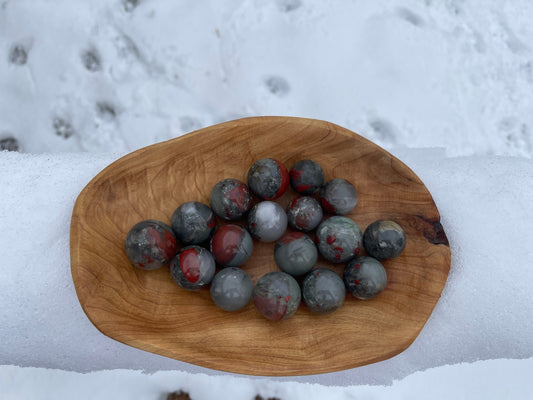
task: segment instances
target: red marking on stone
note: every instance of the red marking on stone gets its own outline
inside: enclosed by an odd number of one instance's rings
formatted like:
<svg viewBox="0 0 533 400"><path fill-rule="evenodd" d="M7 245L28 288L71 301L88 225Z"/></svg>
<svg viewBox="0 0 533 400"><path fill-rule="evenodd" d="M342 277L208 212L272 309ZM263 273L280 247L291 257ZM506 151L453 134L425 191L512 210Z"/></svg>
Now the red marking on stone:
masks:
<svg viewBox="0 0 533 400"><path fill-rule="evenodd" d="M320 244L320 240L318 236L315 236L315 242L317 245Z"/></svg>
<svg viewBox="0 0 533 400"><path fill-rule="evenodd" d="M247 191L245 186L241 184L240 184L229 191L228 195L230 200L236 204L240 210L245 210L246 208L246 197Z"/></svg>
<svg viewBox="0 0 533 400"><path fill-rule="evenodd" d="M275 195L274 199L279 197L284 194L288 187L289 183L289 172L288 172L286 167L280 162L278 160L274 160L277 164L280 171L281 177L280 187Z"/></svg>
<svg viewBox="0 0 533 400"><path fill-rule="evenodd" d="M332 205L324 198L322 197L320 198L322 207L328 212L331 213L335 213L335 209L334 209L333 205Z"/></svg>
<svg viewBox="0 0 533 400"><path fill-rule="evenodd" d="M297 215L295 219L296 226L297 226L304 229L308 227L307 221L306 217L301 215Z"/></svg>
<svg viewBox="0 0 533 400"><path fill-rule="evenodd" d="M255 223L251 223L251 227L254 228L256 228L257 224Z"/></svg>
<svg viewBox="0 0 533 400"><path fill-rule="evenodd" d="M167 230L166 229L162 235L154 228L151 227L147 228L146 235L151 247L155 248L163 259L170 260L174 256L176 252L177 246L176 240L172 233Z"/></svg>
<svg viewBox="0 0 533 400"><path fill-rule="evenodd" d="M341 254L340 253L336 253L335 256L335 258L340 260L341 256Z"/></svg>
<svg viewBox="0 0 533 400"><path fill-rule="evenodd" d="M336 246L335 245L334 250L339 253L343 253L343 248L338 246Z"/></svg>
<svg viewBox="0 0 533 400"><path fill-rule="evenodd" d="M267 319L272 320L281 320L285 315L287 311L287 302L279 301L278 297L274 298L268 297L267 292L264 297L262 296L254 296L254 303L257 308Z"/></svg>
<svg viewBox="0 0 533 400"><path fill-rule="evenodd" d="M353 267L357 270L360 268L360 264L357 264Z"/></svg>
<svg viewBox="0 0 533 400"><path fill-rule="evenodd" d="M286 300L284 301L289 301L290 300L290 296L288 295L287 296L286 295L284 299Z"/></svg>
<svg viewBox="0 0 533 400"><path fill-rule="evenodd" d="M198 256L197 249L192 248L181 251L179 254L180 268L187 280L193 283L197 282L200 277L200 270L201 262Z"/></svg>
<svg viewBox="0 0 533 400"><path fill-rule="evenodd" d="M298 200L301 198L299 197L298 197L293 200L292 201L289 206L290 209L292 209L297 206Z"/></svg>
<svg viewBox="0 0 533 400"><path fill-rule="evenodd" d="M215 225L215 220L214 216L209 220L208 221L208 228L213 228Z"/></svg>
<svg viewBox="0 0 533 400"><path fill-rule="evenodd" d="M145 264L143 263L138 263L137 265L141 268L145 268Z"/></svg>
<svg viewBox="0 0 533 400"><path fill-rule="evenodd" d="M285 234L278 240L283 244L288 244L298 239L302 238L305 234L301 232L290 232Z"/></svg>
<svg viewBox="0 0 533 400"><path fill-rule="evenodd" d="M333 244L334 243L336 239L336 235L329 235L326 240L329 245Z"/></svg>
<svg viewBox="0 0 533 400"><path fill-rule="evenodd" d="M213 255L217 262L224 265L230 263L237 253L243 237L243 229L239 226L230 224L221 226L215 233L211 242L211 247Z"/></svg>
<svg viewBox="0 0 533 400"><path fill-rule="evenodd" d="M289 173L290 177L290 179L294 181L295 180L301 179L302 173L303 175L302 171L294 169L291 169Z"/></svg>
<svg viewBox="0 0 533 400"><path fill-rule="evenodd" d="M303 192L311 188L311 185L307 184L297 184L296 186L296 190L299 192Z"/></svg>
<svg viewBox="0 0 533 400"><path fill-rule="evenodd" d="M354 283L358 285L359 283L360 285L360 281L358 279L354 279Z"/></svg>

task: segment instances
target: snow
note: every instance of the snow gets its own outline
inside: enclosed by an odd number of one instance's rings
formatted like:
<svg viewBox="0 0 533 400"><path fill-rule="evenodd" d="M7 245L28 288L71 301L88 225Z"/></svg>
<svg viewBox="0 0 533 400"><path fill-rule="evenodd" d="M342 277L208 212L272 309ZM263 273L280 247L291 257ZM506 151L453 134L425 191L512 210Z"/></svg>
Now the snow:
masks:
<svg viewBox="0 0 533 400"><path fill-rule="evenodd" d="M400 149L396 154L419 175L431 192L442 216L442 223L450 241L452 256L452 267L440 301L417 339L406 351L389 360L355 369L329 374L281 379L320 383L330 385L387 384L420 370L450 364L500 358L533 358L533 325L533 304L530 300L530 283L533 279L533 270L528 266L533 256L532 244L533 198L533 161L521 158L499 157L445 157L443 150ZM3 364L53 368L83 372L120 368L140 369L150 372L161 370L181 370L212 375L218 372L169 359L126 346L102 335L89 321L83 312L76 296L70 272L69 255L69 226L72 208L79 192L92 177L120 155L114 154L77 154L31 155L11 152L0 154L0 186L5 189L0 193L0 241L10 247L2 256L2 278L0 285L4 306L0 310L0 320L8 322L0 325L0 358Z"/></svg>
<svg viewBox="0 0 533 400"><path fill-rule="evenodd" d="M249 399L258 394L283 398L421 398L430 390L434 398L533 398L530 378L533 367L533 308L529 286L532 280L533 164L533 115L531 111L533 87L533 3L527 0L477 2L417 0L383 2L290 0L224 0L192 1L148 0L96 0L89 2L16 0L0 0L0 140L15 137L23 153L0 153L0 240L4 243L0 267L0 398L71 398L74 389L78 398L127 397L156 398L166 391L189 390L194 400L227 397ZM318 376L263 379L224 374L137 350L105 337L89 322L78 303L70 274L68 229L75 198L87 182L104 167L129 151L222 121L254 115L288 115L324 119L352 129L392 152L418 173L435 198L452 251L452 268L440 301L418 338L406 351L389 360L351 370Z"/></svg>
<svg viewBox="0 0 533 400"><path fill-rule="evenodd" d="M265 398L320 400L386 399L397 400L408 399L425 400L431 392L431 398L437 400L460 399L528 399L533 398L533 389L530 382L533 359L523 360L494 360L440 367L417 372L400 381L395 381L389 386L366 385L345 387L331 387L314 384L293 382L289 384L266 380L262 381L224 376L210 377L206 375L174 371L161 371L151 374L129 370L98 371L86 374L57 370L37 368L22 368L10 366L0 366L0 385L4 399L71 399L75 393L75 398L81 400L113 399L164 400L167 394L180 390L189 393L193 400L229 399L236 400L252 400L258 394Z"/></svg>
<svg viewBox="0 0 533 400"><path fill-rule="evenodd" d="M388 148L405 144L411 147L444 147L449 155L508 155L533 157L531 98L533 90L533 60L531 52L533 3L527 0L479 2L416 0L386 2L278 0L267 2L257 0L163 1L94 0L90 2L18 0L2 0L0 10L0 68L0 134L18 137L25 152L91 151L95 152L128 151L221 121L250 115L291 115L328 120L351 129ZM8 61L13 48L25 48L26 62L21 65Z"/></svg>

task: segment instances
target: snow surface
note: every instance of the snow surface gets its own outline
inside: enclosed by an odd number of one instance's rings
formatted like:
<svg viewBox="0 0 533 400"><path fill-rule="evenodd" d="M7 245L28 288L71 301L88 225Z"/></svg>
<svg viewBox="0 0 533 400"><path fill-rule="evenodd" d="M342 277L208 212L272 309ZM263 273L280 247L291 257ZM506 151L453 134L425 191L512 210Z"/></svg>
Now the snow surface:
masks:
<svg viewBox="0 0 533 400"><path fill-rule="evenodd" d="M422 179L432 194L442 216L441 220L449 239L452 253L452 266L442 297L419 336L406 351L389 360L355 369L329 374L281 379L337 385L370 384L389 384L416 371L448 364L500 358L533 358L533 307L530 291L533 272L529 265L533 257L533 233L530 228L533 221L533 161L520 158L490 157L445 158L442 150L402 150L400 156ZM69 265L69 227L72 208L79 192L101 169L116 159L118 155L67 154L35 155L0 152L0 205L0 241L10 248L2 256L0 290L3 306L0 310L0 359L3 364L55 368L82 372L119 368L140 369L150 372L175 369L210 374L221 373L159 356L124 345L101 334L84 315L75 293Z"/></svg>
<svg viewBox="0 0 533 400"><path fill-rule="evenodd" d="M445 147L448 155L512 155L533 157L531 94L533 90L533 24L533 2L526 0L507 1L415 0L380 2L317 0L209 0L205 1L117 0L68 1L1 0L0 11L0 135L14 135L26 152L91 151L128 151L205 126L242 116L287 115L325 119L357 132L388 148L403 144L413 147ZM25 64L9 62L14 48L26 50Z"/></svg>
<svg viewBox="0 0 533 400"><path fill-rule="evenodd" d="M314 0L181 0L95 0L88 2L62 0L0 0L0 139L15 137L26 154L0 153L0 238L3 244L0 265L0 364L14 364L0 366L0 398L73 398L103 398L156 398L161 391L188 390L195 400L229 397L247 399L259 394L288 398L419 398L430 391L433 398L532 398L533 316L531 294L533 163L533 98L533 5L532 1L395 0L390 2ZM389 384L393 386L328 387L291 382L297 378L275 380L234 377L137 350L105 337L87 320L77 300L70 275L68 233L71 211L77 194L99 170L129 151L225 120L254 115L287 115L324 119L351 129L392 151L420 176L435 198L452 250L452 269L442 297L421 334L407 351L390 360L344 372L297 379L330 385ZM123 370L105 371L114 368L144 370L155 375ZM64 371L25 367L57 368Z"/></svg>
<svg viewBox="0 0 533 400"><path fill-rule="evenodd" d="M0 366L0 392L5 400L18 399L63 399L92 400L108 399L119 400L165 400L168 393L180 390L188 392L193 400L229 399L234 400L252 400L258 394L265 398L276 397L283 400L345 400L364 399L411 400L488 399L533 399L533 388L530 383L533 359L523 360L496 360L440 367L415 373L400 381L395 381L391 386L371 386L329 387L316 384L290 383L220 376L216 377L175 371L162 371L148 375L140 371L123 370L101 371L85 374L47 369Z"/></svg>

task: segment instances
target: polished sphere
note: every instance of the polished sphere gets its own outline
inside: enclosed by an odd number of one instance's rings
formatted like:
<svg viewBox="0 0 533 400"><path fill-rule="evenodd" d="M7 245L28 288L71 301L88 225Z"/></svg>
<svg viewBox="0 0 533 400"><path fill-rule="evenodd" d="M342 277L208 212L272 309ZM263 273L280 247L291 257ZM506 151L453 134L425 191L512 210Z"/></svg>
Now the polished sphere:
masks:
<svg viewBox="0 0 533 400"><path fill-rule="evenodd" d="M341 307L345 299L346 289L342 278L333 271L326 268L319 268L310 272L305 278L302 284L302 296L305 303L311 311L322 314L326 314L331 313Z"/></svg>
<svg viewBox="0 0 533 400"><path fill-rule="evenodd" d="M254 303L259 312L266 318L272 320L278 320L287 319L295 313L301 301L301 295L300 288L296 280L288 274L276 271L268 273L260 278L253 290L253 295Z"/></svg>
<svg viewBox="0 0 533 400"><path fill-rule="evenodd" d="M252 192L262 199L269 200L273 200L281 196L287 190L289 183L289 175L285 166L280 162L272 158L265 158L257 161L251 166L248 172L247 181L249 187Z"/></svg>
<svg viewBox="0 0 533 400"><path fill-rule="evenodd" d="M218 307L226 311L236 311L245 307L250 301L252 296L253 286L252 280L244 270L234 267L228 267L217 273L211 283L210 292L211 298Z"/></svg>
<svg viewBox="0 0 533 400"><path fill-rule="evenodd" d="M307 159L305 160L301 160L295 163L289 172L290 180L290 184L293 189L294 190L304 195L311 195L319 191L324 183L324 172L319 164L312 160Z"/></svg>
<svg viewBox="0 0 533 400"><path fill-rule="evenodd" d="M366 250L371 256L379 260L393 259L399 256L404 250L406 243L406 236L401 226L396 222L388 220L378 220L369 225L365 231L363 237L363 243Z"/></svg>
<svg viewBox="0 0 533 400"><path fill-rule="evenodd" d="M250 233L257 240L264 242L272 242L278 240L285 232L287 228L287 216L283 208L277 203L269 201L262 201L254 206L250 211L247 218L247 226Z"/></svg>
<svg viewBox="0 0 533 400"><path fill-rule="evenodd" d="M345 179L337 178L327 182L322 189L320 193L320 199L322 207L329 213L337 215L344 215L353 210L357 203L358 197L355 187Z"/></svg>
<svg viewBox="0 0 533 400"><path fill-rule="evenodd" d="M171 221L172 228L176 236L183 244L199 244L208 240L214 231L215 227L215 216L210 207L202 203L194 201L190 201L182 204L175 210L172 216Z"/></svg>
<svg viewBox="0 0 533 400"><path fill-rule="evenodd" d="M323 215L322 208L317 200L311 197L305 196L300 196L289 203L286 213L287 213L288 221L289 226L294 229L305 232L309 232L316 228L321 222Z"/></svg>
<svg viewBox="0 0 533 400"><path fill-rule="evenodd" d="M126 236L124 246L126 254L131 263L136 267L145 270L155 270L169 263L175 255L177 251L177 242L174 234L170 226L158 220L144 220L133 226Z"/></svg>
<svg viewBox="0 0 533 400"><path fill-rule="evenodd" d="M244 215L250 208L252 204L251 194L247 185L237 179L229 178L220 181L214 186L210 194L210 206L217 216L226 220L236 220L244 216Z"/></svg>
<svg viewBox="0 0 533 400"><path fill-rule="evenodd" d="M321 255L329 261L336 263L343 263L348 261L358 255L360 251L362 242L362 232L356 223L347 217L339 216L333 216L324 220L318 227L316 231L315 241Z"/></svg>
<svg viewBox="0 0 533 400"><path fill-rule="evenodd" d="M300 276L309 272L316 264L318 256L318 251L312 239L302 232L290 232L283 235L277 242L274 249L274 259L277 265L282 271L294 276Z"/></svg>
<svg viewBox="0 0 533 400"><path fill-rule="evenodd" d="M212 238L210 244L211 251L217 263L224 267L237 267L245 263L251 255L253 250L253 241L250 235L246 229L238 225L228 224L218 228Z"/></svg>
<svg viewBox="0 0 533 400"><path fill-rule="evenodd" d="M386 271L382 264L377 260L371 257L357 257L350 261L344 269L343 278L346 289L355 297L362 300L372 299L381 293L385 288L387 281L387 276Z"/></svg>
<svg viewBox="0 0 533 400"><path fill-rule="evenodd" d="M188 290L197 290L209 284L214 277L216 268L214 259L210 252L204 248L196 245L192 245L183 248L173 259L170 265L170 271L173 281L182 288Z"/></svg>

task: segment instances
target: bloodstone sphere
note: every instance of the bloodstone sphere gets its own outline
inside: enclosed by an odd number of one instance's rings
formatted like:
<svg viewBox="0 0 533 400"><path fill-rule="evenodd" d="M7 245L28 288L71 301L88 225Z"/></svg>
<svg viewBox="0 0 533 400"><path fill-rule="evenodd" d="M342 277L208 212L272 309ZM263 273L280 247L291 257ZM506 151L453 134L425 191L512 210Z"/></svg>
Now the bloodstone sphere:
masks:
<svg viewBox="0 0 533 400"><path fill-rule="evenodd" d="M218 228L212 238L210 244L211 251L217 263L224 267L237 267L245 263L251 255L253 250L253 241L250 235L246 229L238 225L228 224Z"/></svg>
<svg viewBox="0 0 533 400"><path fill-rule="evenodd" d="M342 278L333 271L326 268L319 268L310 272L305 278L302 284L302 296L305 303L311 311L322 314L326 314L331 313L341 307L344 301L346 293L346 289Z"/></svg>
<svg viewBox="0 0 533 400"><path fill-rule="evenodd" d="M248 172L247 182L251 191L260 198L267 200L272 200L281 196L287 190L289 183L289 175L285 166L280 162L272 158L265 158L257 161L251 166Z"/></svg>
<svg viewBox="0 0 533 400"><path fill-rule="evenodd" d="M349 262L344 269L343 278L346 289L355 297L362 300L372 299L381 293L385 288L387 281L387 275L385 269L381 263L374 258L364 256L353 259Z"/></svg>
<svg viewBox="0 0 533 400"><path fill-rule="evenodd" d="M136 267L146 270L155 270L169 263L176 253L177 249L177 242L171 227L160 221L151 219L139 222L129 231L126 237L124 245L125 251L131 263Z"/></svg>
<svg viewBox="0 0 533 400"><path fill-rule="evenodd" d="M247 226L250 233L257 240L264 242L272 242L278 240L285 232L287 228L287 216L283 208L277 203L270 201L262 201L251 208L247 218Z"/></svg>
<svg viewBox="0 0 533 400"><path fill-rule="evenodd" d="M318 227L316 231L315 241L317 244L320 254L329 261L336 263L341 263L346 262L358 255L360 251L362 240L362 232L356 223L349 218L341 216L333 216L324 220Z"/></svg>
<svg viewBox="0 0 533 400"><path fill-rule="evenodd" d="M170 271L173 281L182 288L188 290L197 290L209 284L214 277L216 267L214 259L210 252L204 248L196 245L192 245L183 248L173 259L170 265Z"/></svg>
<svg viewBox="0 0 533 400"><path fill-rule="evenodd" d="M172 216L171 221L172 228L178 240L185 244L199 244L209 239L215 228L215 217L213 212L210 207L202 203L194 201L190 201L182 204L176 209Z"/></svg>
<svg viewBox="0 0 533 400"><path fill-rule="evenodd" d="M368 226L364 233L363 239L363 243L366 250L371 256L379 260L393 259L399 256L404 250L406 243L406 237L404 232L400 225L393 221L387 220L378 220Z"/></svg>
<svg viewBox="0 0 533 400"><path fill-rule="evenodd" d="M297 276L303 275L309 272L316 264L318 256L318 251L312 239L302 232L290 232L283 235L277 242L274 249L274 259L279 268L290 275Z"/></svg>
<svg viewBox="0 0 533 400"><path fill-rule="evenodd" d="M276 321L289 318L295 313L299 305L301 298L300 288L296 280L291 275L277 271L268 273L260 278L253 290L253 297L255 306L262 315L268 319Z"/></svg>
<svg viewBox="0 0 533 400"><path fill-rule="evenodd" d="M217 273L211 283L210 292L212 299L217 306L223 310L228 311L236 311L241 309L247 305L252 297L253 285L252 281L248 274L242 269L234 267L228 267Z"/></svg>
<svg viewBox="0 0 533 400"><path fill-rule="evenodd" d="M305 160L301 160L294 164L289 173L291 187L296 191L304 195L312 195L319 191L324 183L324 172L319 164L312 160L307 159Z"/></svg>
<svg viewBox="0 0 533 400"><path fill-rule="evenodd" d="M214 186L210 194L210 204L212 209L216 215L226 220L236 220L240 218L248 211L251 206L251 194L247 185L237 179L229 178L220 181Z"/></svg>
<svg viewBox="0 0 533 400"><path fill-rule="evenodd" d="M344 215L352 211L356 204L358 199L357 191L353 185L344 179L338 178L326 182L320 193L320 199L322 207L329 213L339 215Z"/></svg>
<svg viewBox="0 0 533 400"><path fill-rule="evenodd" d="M289 203L286 213L287 213L288 221L289 226L294 229L305 232L309 232L316 228L321 222L323 215L322 209L318 201L311 197L305 196L300 196Z"/></svg>

